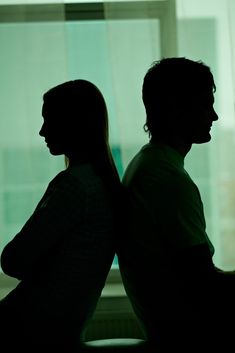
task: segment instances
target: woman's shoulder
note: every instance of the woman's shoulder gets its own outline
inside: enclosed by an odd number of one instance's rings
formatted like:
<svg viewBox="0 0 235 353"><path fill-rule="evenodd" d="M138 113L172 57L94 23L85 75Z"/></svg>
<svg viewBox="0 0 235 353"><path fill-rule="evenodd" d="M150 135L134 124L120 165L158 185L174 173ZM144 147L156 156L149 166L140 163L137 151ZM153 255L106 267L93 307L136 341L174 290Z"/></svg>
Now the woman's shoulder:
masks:
<svg viewBox="0 0 235 353"><path fill-rule="evenodd" d="M100 181L100 178L96 172L92 164L83 164L75 165L68 167L65 173L65 177L69 182L74 183L78 183L84 187L88 187L93 185Z"/></svg>

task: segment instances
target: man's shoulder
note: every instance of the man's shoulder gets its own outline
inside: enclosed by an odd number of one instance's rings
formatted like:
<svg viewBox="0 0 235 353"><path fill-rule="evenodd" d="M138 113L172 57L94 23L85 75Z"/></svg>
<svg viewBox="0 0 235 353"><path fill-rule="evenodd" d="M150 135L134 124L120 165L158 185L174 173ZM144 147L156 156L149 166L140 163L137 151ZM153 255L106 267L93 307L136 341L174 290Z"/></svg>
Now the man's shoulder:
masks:
<svg viewBox="0 0 235 353"><path fill-rule="evenodd" d="M132 159L128 165L126 169L123 178L123 182L125 186L135 181L139 180L143 181L154 180L159 181L162 179L169 182L171 181L173 183L182 182L181 178L183 179L188 177L184 173L183 167L180 167L172 162L172 158L169 157L169 153L167 154L164 148L158 148L152 144L148 144L143 146L140 150Z"/></svg>

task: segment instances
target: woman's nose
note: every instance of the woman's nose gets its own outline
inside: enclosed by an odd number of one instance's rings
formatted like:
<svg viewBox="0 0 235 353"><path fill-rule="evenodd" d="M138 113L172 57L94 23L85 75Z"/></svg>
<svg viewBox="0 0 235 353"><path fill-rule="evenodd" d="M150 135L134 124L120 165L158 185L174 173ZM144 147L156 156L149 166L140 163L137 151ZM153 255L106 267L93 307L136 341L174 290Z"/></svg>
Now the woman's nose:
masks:
<svg viewBox="0 0 235 353"><path fill-rule="evenodd" d="M44 135L44 123L39 131L39 135L43 137Z"/></svg>

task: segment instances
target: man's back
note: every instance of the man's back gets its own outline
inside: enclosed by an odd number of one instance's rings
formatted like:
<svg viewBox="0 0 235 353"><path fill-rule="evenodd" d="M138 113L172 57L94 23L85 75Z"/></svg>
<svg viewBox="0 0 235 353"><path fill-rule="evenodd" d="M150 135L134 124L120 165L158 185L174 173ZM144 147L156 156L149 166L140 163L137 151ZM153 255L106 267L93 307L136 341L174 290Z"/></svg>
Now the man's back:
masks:
<svg viewBox="0 0 235 353"><path fill-rule="evenodd" d="M140 249L147 247L148 251L152 249L154 255L158 251L158 256L154 261L165 262L165 257L170 256L171 248L174 256L177 250L181 251L183 248L204 243L208 243L213 255L214 249L206 234L205 230L206 226L203 211L203 207L198 189L184 168L184 158L176 151L167 145L154 143L149 143L143 147L130 163L123 177L123 183L128 192L128 196L130 201L130 230L136 243L140 242ZM187 211L187 217L184 216ZM190 221L190 229L188 225Z"/></svg>
<svg viewBox="0 0 235 353"><path fill-rule="evenodd" d="M191 296L191 284L185 280L188 274L188 270L181 261L184 252L195 247L202 246L207 248L212 257L214 249L206 234L203 208L198 188L184 169L184 158L177 152L169 146L161 144L149 143L140 150L130 163L124 175L123 183L127 192L128 202L127 212L128 218L128 230L125 234L119 253L119 264L126 290L131 300L137 315L144 324L148 337L152 332L156 333L156 326L168 321L199 319L200 315L198 308L201 304L201 299L195 304L196 296Z"/></svg>

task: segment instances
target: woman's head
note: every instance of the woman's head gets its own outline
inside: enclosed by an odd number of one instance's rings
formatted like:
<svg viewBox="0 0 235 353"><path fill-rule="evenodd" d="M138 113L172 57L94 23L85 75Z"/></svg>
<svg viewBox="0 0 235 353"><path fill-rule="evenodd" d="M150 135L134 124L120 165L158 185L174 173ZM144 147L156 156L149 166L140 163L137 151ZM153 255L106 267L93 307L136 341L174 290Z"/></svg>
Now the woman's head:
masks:
<svg viewBox="0 0 235 353"><path fill-rule="evenodd" d="M43 95L43 101L42 114L44 121L39 134L44 137L51 154L56 155L65 155L67 160L67 165L75 163L91 163L94 167L99 175L105 180L110 190L116 194L117 185L120 183L119 177L109 145L108 126L108 116L106 104L102 94L94 84L88 81L80 79L66 82L52 88Z"/></svg>
<svg viewBox="0 0 235 353"><path fill-rule="evenodd" d="M104 98L98 88L91 82L84 80L73 80L58 85L52 88L43 95L43 100L42 115L45 120L39 133L44 138L52 155L59 155L63 154L71 160L89 160L94 157L97 152L105 148L108 142L108 119L107 110Z"/></svg>

